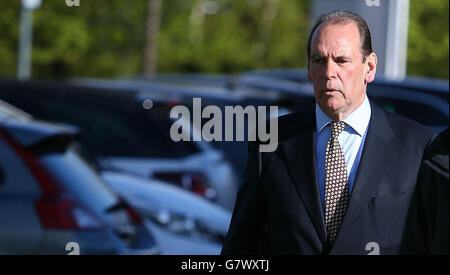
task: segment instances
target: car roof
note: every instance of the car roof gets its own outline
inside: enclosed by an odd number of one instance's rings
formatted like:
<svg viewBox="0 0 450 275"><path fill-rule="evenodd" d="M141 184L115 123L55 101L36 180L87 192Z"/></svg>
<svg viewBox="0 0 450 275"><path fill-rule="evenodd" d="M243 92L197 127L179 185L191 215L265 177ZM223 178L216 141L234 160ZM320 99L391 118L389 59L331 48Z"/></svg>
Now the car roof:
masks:
<svg viewBox="0 0 450 275"><path fill-rule="evenodd" d="M428 78L415 76L408 76L398 81L389 79L384 74L378 74L373 82L376 84L387 84L402 87L414 88L430 90L446 92L449 93L449 82L448 80Z"/></svg>
<svg viewBox="0 0 450 275"><path fill-rule="evenodd" d="M376 86L369 85L367 89L367 96L380 96L388 98L397 99L424 104L432 106L440 111L445 114L449 117L449 108L448 102L436 96L412 90L387 86L381 88Z"/></svg>
<svg viewBox="0 0 450 275"><path fill-rule="evenodd" d="M26 121L18 120L14 119L12 120L0 120L0 127L4 130L17 142L24 147L29 147L48 139L57 137L61 138L65 138L68 140L73 140L78 134L78 129L74 126L66 124L60 123L48 122L34 119Z"/></svg>
<svg viewBox="0 0 450 275"><path fill-rule="evenodd" d="M186 84L192 85L209 86L221 87L225 87L228 81L229 76L224 74L179 74L175 73L173 74L161 73L163 74L145 75L125 75L118 78L120 80L134 80L145 81L158 82L187 85Z"/></svg>
<svg viewBox="0 0 450 275"><path fill-rule="evenodd" d="M33 117L29 114L14 106L2 100L0 100L0 122L8 119L13 119L25 121L31 120Z"/></svg>
<svg viewBox="0 0 450 275"><path fill-rule="evenodd" d="M152 95L162 99L168 100L176 98L181 99L188 97L205 97L218 100L239 100L243 97L234 94L230 94L228 89L220 84L221 85L204 85L198 82L190 81L188 77L184 78L176 75L174 80L172 80L171 76L166 75L166 76L156 81L152 78L126 79L107 79L85 78L75 78L71 79L71 83L87 87L106 88L118 91L125 90L130 90L135 91L138 95L140 97Z"/></svg>
<svg viewBox="0 0 450 275"><path fill-rule="evenodd" d="M293 81L270 76L260 75L236 75L232 81L234 83L230 85L233 89L238 89L249 88L257 90L266 91L281 92L289 94L294 94L298 96L302 96L309 97L315 94L308 89L305 89L303 84Z"/></svg>

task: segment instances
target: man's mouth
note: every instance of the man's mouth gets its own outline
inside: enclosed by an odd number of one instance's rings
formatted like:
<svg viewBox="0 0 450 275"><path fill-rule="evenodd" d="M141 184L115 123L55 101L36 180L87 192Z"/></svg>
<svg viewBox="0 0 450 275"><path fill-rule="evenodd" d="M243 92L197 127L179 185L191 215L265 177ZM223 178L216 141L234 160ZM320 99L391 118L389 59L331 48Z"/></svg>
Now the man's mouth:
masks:
<svg viewBox="0 0 450 275"><path fill-rule="evenodd" d="M336 89L328 88L324 90L325 93L329 93L340 92L340 90Z"/></svg>

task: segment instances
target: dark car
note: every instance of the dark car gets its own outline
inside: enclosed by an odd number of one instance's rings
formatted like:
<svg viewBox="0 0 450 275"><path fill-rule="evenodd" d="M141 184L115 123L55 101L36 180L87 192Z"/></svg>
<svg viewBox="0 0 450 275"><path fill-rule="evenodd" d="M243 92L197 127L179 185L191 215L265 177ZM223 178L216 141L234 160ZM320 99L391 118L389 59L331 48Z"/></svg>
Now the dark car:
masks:
<svg viewBox="0 0 450 275"><path fill-rule="evenodd" d="M141 98L150 97L155 93L160 93L168 96L189 109L192 114L192 106L193 98L201 98L202 108L210 105L217 106L224 115L226 107L233 107L240 106L244 108L250 106L257 107L267 107L266 112L267 118L271 115L269 111L270 106L278 106L278 115L289 113L291 107L307 106L315 101L310 90L301 90L299 95L298 89L303 87L293 82L264 77L252 76L237 78L233 76L215 75L188 74L181 75L130 76L117 79L95 79L83 78L73 79L71 83L94 88L105 88L117 91L133 90L138 92ZM247 141L212 141L208 143L216 149L220 150L231 164L239 177L243 174L247 158ZM244 116L244 136L248 137L248 119ZM224 140L225 127L224 116L222 116L222 140ZM208 119L202 118L202 126ZM281 88L283 93L278 92ZM292 95L296 96L293 100Z"/></svg>

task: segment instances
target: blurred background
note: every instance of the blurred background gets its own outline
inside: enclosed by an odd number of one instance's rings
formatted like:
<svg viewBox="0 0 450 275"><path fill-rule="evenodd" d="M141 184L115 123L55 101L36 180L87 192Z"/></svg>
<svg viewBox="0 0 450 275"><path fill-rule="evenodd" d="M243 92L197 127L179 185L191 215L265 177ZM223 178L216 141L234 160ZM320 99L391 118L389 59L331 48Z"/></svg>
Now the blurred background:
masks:
<svg viewBox="0 0 450 275"><path fill-rule="evenodd" d="M368 96L388 111L404 115L425 125L437 133L448 127L449 29L449 2L445 0L244 0L135 0L127 3L119 0L0 0L0 254L219 254L227 230L247 159L246 142L172 141L169 131L176 120L189 138L201 131L190 122L169 117L172 106L183 105L192 111L194 97L201 98L203 107L213 104L223 111L226 106L279 106L278 115L296 111L314 103L312 86L306 77L306 44L310 28L319 15L335 9L345 9L357 12L365 18L371 30L374 49L379 58L376 80L368 86Z"/></svg>
<svg viewBox="0 0 450 275"><path fill-rule="evenodd" d="M119 0L81 1L79 7L67 7L64 0L43 0L41 6L34 11L32 67L34 78L64 78L77 76L92 77L115 77L127 74L140 74L144 72L177 73L237 73L244 70L275 67L302 68L306 67L306 39L311 23L311 14L315 1L271 0L136 0L128 5ZM448 79L448 40L448 26L449 2L442 0L409 0L407 58L407 75ZM0 0L0 28L1 32L0 51L0 76L15 77L17 70L18 48L20 25L21 1ZM145 58L147 51L155 51L155 59ZM380 0L381 7L389 2ZM338 3L347 1L328 1Z"/></svg>

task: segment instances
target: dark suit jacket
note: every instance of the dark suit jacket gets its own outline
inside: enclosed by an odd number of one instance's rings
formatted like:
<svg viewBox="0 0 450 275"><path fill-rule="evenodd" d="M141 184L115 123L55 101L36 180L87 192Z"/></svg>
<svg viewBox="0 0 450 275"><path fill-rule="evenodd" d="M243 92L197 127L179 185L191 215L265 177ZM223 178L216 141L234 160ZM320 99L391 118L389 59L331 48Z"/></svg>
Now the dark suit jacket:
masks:
<svg viewBox="0 0 450 275"><path fill-rule="evenodd" d="M432 138L432 133L421 125L406 118L385 112L371 101L372 114L358 170L346 214L333 247L326 247L326 229L321 208L317 179L315 152L315 118L314 107L307 111L287 115L279 118L279 145L275 152L259 153L257 143L249 143L249 159L244 176L244 182L239 191L229 230L221 254L367 254L372 250L367 245L371 242L376 242L381 254L395 254L399 252L406 217L412 193L415 185L422 156L426 146Z"/></svg>
<svg viewBox="0 0 450 275"><path fill-rule="evenodd" d="M412 199L411 206L406 225L405 232L404 251L409 254L436 254L449 255L449 147L448 143L449 137L449 128L447 128L432 142L426 151L419 172L418 181Z"/></svg>

